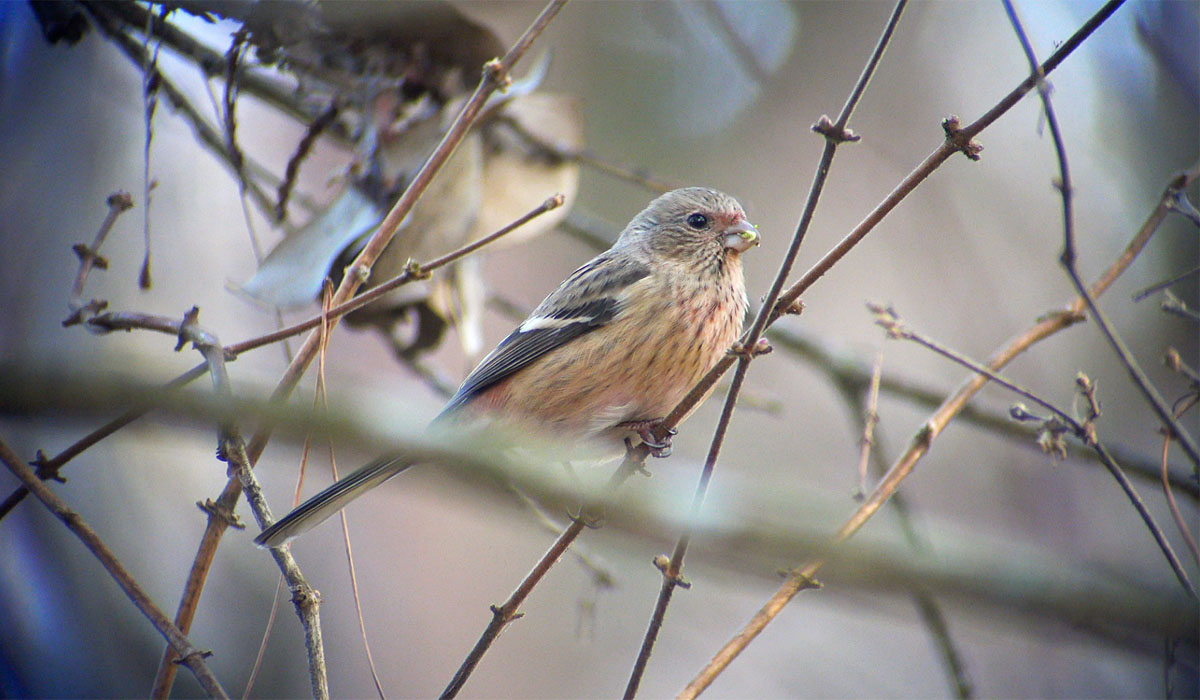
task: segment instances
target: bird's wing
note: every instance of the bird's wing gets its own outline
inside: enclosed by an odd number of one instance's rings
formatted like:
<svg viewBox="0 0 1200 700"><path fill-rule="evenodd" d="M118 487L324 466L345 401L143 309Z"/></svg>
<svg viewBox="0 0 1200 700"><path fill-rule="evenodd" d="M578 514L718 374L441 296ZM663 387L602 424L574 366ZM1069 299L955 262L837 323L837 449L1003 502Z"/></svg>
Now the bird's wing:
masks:
<svg viewBox="0 0 1200 700"><path fill-rule="evenodd" d="M510 376L556 348L609 323L619 315L624 304L623 293L627 288L650 274L650 268L610 251L597 257L577 270L540 304L528 318L493 350L468 377L440 414L439 418L458 409L487 388Z"/></svg>

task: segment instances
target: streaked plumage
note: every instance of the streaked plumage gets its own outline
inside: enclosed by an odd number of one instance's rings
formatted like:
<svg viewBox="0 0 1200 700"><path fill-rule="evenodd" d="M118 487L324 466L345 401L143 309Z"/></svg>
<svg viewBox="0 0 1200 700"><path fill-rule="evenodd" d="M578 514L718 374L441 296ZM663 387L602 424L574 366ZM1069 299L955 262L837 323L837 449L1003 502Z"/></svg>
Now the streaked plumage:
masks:
<svg viewBox="0 0 1200 700"><path fill-rule="evenodd" d="M619 440L644 433L644 424L663 418L730 347L740 333L747 305L740 255L759 241L738 202L727 195L707 188L686 188L661 195L631 221L611 248L576 270L473 370L434 422L454 422L484 418L529 425L572 439ZM316 496L255 539L264 546L279 545L332 514L348 501L410 465L402 457L377 459Z"/></svg>

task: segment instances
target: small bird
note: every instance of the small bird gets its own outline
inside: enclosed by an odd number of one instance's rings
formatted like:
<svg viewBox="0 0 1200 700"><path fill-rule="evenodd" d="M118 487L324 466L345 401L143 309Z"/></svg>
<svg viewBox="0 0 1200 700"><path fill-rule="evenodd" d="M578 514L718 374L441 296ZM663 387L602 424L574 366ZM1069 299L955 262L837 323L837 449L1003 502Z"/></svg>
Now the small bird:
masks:
<svg viewBox="0 0 1200 700"><path fill-rule="evenodd" d="M759 234L735 199L716 190L696 187L674 190L655 199L628 224L613 246L576 270L471 372L433 423L452 424L497 418L509 423L533 427L568 440L612 442L616 447L627 438L645 442L655 456L669 455L670 441L656 441L653 430L710 368L716 364L739 336L748 304L740 255L759 243ZM351 500L410 466L412 461L394 454L367 464L308 500L255 538L258 546L277 547L333 515Z"/></svg>

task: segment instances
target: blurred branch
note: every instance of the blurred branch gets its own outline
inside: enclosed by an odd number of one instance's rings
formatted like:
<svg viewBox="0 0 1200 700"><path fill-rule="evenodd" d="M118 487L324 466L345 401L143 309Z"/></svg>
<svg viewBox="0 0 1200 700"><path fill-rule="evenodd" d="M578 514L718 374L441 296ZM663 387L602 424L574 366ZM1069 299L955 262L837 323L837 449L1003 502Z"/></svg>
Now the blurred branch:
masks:
<svg viewBox="0 0 1200 700"><path fill-rule="evenodd" d="M135 2L100 3L89 0L82 3L94 17L100 12L109 18L110 26L118 27L122 25L137 28L148 28L150 33L172 49L189 59L208 77L218 77L224 74L226 67L225 57L219 52L203 44L175 26ZM260 69L251 68L239 76L241 90L251 94L302 123L309 123L318 115L314 110L304 108L295 98L292 90L273 79ZM335 128L335 133L348 140L350 135Z"/></svg>
<svg viewBox="0 0 1200 700"><path fill-rule="evenodd" d="M205 663L204 658L212 654L194 646L183 631L176 627L156 605L90 526L63 501L41 482L38 478L4 442L0 441L0 459L34 496L73 533L81 540L86 548L92 552L126 595L167 641L179 656L180 663L188 667L209 696L216 698L229 698L219 681Z"/></svg>
<svg viewBox="0 0 1200 700"><path fill-rule="evenodd" d="M1194 604L1176 591L1155 590L1104 571L1090 572L1054 553L1028 549L1016 555L958 527L935 523L928 528L940 537L926 557L889 544L850 545L829 554L838 565L834 573L858 584L906 591L920 584L932 591L952 592L995 606L998 614L1009 614L1012 607L1070 621L1089 621L1089 631L1113 625L1148 634L1185 633L1195 628ZM406 452L422 463L436 464L463 487L464 498L498 496L513 507L509 483L549 509L567 508L578 504L579 484L555 466L560 453L553 444L495 432L456 432L453 436L394 423L384 429L366 412L350 409L361 400L333 401L328 411L316 412L305 406L239 398L224 400L208 391L183 391L162 404L160 414L174 426L184 421L270 421L283 437L297 441L336 439L370 453ZM818 500L813 493L784 493L765 483L752 499L753 512L731 510L711 513L697 523L674 504L639 489L630 489L603 504L606 526L653 543L690 523L711 546L703 556L732 571L773 578L780 562L803 557L827 544L824 513L844 510L844 498ZM157 385L116 377L100 382L94 374L58 367L42 373L34 368L0 365L0 411L25 416L76 416L108 411L114 402L143 401L161 391ZM519 460L505 454L510 443L527 449ZM584 517L574 527L587 528ZM589 517L599 509L584 508ZM768 520L769 513L786 514ZM799 520L788 513L805 514Z"/></svg>
<svg viewBox="0 0 1200 700"><path fill-rule="evenodd" d="M166 95L172 106L181 113L190 124L199 142L217 156L245 186L250 197L264 214L269 217L274 210L271 200L255 182L240 176L244 169L231 154L225 139L197 110L183 92L165 75L153 67L153 78L159 91ZM87 2L85 6L103 33L111 39L139 70L145 69L149 59L144 46L127 34L114 14L130 7L145 13L133 3L97 3ZM248 79L243 75L243 89Z"/></svg>
<svg viewBox="0 0 1200 700"><path fill-rule="evenodd" d="M870 380L870 369L865 359L853 354L836 349L821 339L788 327L776 325L766 335L777 349L795 354L820 370L832 384L856 392L866 389ZM1033 445L1032 432L1020 423L1013 421L1007 412L995 411L975 405L966 405L957 419L1016 440L1023 445ZM943 395L931 387L922 385L895 374L883 373L880 385L881 392L933 408L941 403ZM1153 463L1144 457L1118 445L1108 447L1115 459L1126 466L1133 474L1147 480L1158 481L1161 477L1161 466ZM1168 471L1171 485L1193 499L1200 498L1200 484L1176 467ZM1067 446L1071 457L1096 462L1101 461L1095 452L1080 444L1072 443Z"/></svg>
<svg viewBox="0 0 1200 700"><path fill-rule="evenodd" d="M509 117L502 116L498 118L530 146L541 152L544 156L579 163L611 176L636 184L659 194L686 186L683 183L655 176L643 167L618 163L602 157L586 149L570 149L541 137L531 132L517 120Z"/></svg>
<svg viewBox="0 0 1200 700"><path fill-rule="evenodd" d="M1198 550L1197 544L1179 509L1174 496L1168 476L1168 458L1172 436L1164 432L1162 454L1162 486L1169 509L1180 533L1192 555L1193 561L1200 566L1200 550ZM1176 418L1180 418L1200 402L1200 394L1193 392L1182 401L1175 412Z"/></svg>

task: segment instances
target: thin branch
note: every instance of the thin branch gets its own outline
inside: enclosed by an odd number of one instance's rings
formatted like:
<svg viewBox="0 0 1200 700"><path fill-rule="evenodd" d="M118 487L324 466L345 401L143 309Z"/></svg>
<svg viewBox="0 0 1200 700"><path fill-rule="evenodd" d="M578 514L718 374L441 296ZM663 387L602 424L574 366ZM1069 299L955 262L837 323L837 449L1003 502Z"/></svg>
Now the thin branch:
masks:
<svg viewBox="0 0 1200 700"><path fill-rule="evenodd" d="M91 245L81 243L74 245L72 249L80 259L80 267L71 293L70 308L77 313L86 305L83 299L84 288L92 268L107 269L108 265L107 259L100 255L99 251L120 214L132 208L134 204L130 193L118 191L110 195L106 201L108 212L97 232Z"/></svg>
<svg viewBox="0 0 1200 700"><path fill-rule="evenodd" d="M1164 298L1160 304L1160 309L1165 312L1172 314L1196 323L1200 323L1200 313L1189 309L1184 301L1180 299L1168 290L1164 294Z"/></svg>
<svg viewBox="0 0 1200 700"><path fill-rule="evenodd" d="M645 444L640 444L635 448L631 448L622 463L610 478L598 500L588 504L555 541L503 604L491 606L492 619L439 697L444 699L456 697L484 655L507 625L523 615L519 610L524 601L544 576L563 555L575 540L589 524L589 514L601 511L604 503L628 477L641 469L648 454Z"/></svg>
<svg viewBox="0 0 1200 700"><path fill-rule="evenodd" d="M754 357L769 348L762 334L773 320L773 313L807 232L825 184L837 147L844 142L854 142L859 138L846 128L850 118L886 49L908 0L898 0L869 59L835 122L822 115L813 129L825 137L825 145L798 225L770 288L751 326L739 342L738 363L695 492L690 512L693 520L698 519L707 491L745 376ZM690 526L679 537L669 563L663 570L663 581L656 604L624 693L626 700L635 697L675 588L680 585L683 562L692 536ZM798 307L788 304L789 311L798 312ZM678 415L677 407L668 418Z"/></svg>
<svg viewBox="0 0 1200 700"><path fill-rule="evenodd" d="M158 59L162 42L156 42L152 53L149 49L151 34L146 30L141 47L141 62L144 130L143 164L143 188L142 192L143 210L144 257L139 280L139 287L144 290L151 288L151 234L150 230L151 192L154 186L151 176L151 149L153 137L153 118L157 107L160 82L158 68ZM149 14L146 21L148 26L152 19L153 15ZM162 13L167 12L164 6Z"/></svg>
<svg viewBox="0 0 1200 700"><path fill-rule="evenodd" d="M335 122L341 110L342 106L338 100L333 100L323 112L310 122L305 134L297 144L296 149L290 157L286 165L284 178L277 188L277 199L274 219L277 223L282 222L286 219L288 201L295 184L300 165L311 151L319 136Z"/></svg>
<svg viewBox="0 0 1200 700"><path fill-rule="evenodd" d="M1082 424L1069 414L1033 393L1000 376L996 371L944 346L921 334L906 328L890 309L872 308L879 318L876 322L884 327L892 337L916 342L938 354L1034 402L1050 411L1056 416L1055 420L1069 428L1075 436L1097 452L1103 463L1123 490L1155 540L1183 588L1195 598L1196 592L1169 542L1124 472L1096 437L1092 423L1099 411L1090 412L1088 419ZM1086 393L1094 392L1094 385L1082 375L1078 382ZM1023 409L1014 408L1014 417L1023 420L1033 418ZM1090 402L1095 405L1093 397Z"/></svg>
<svg viewBox="0 0 1200 700"><path fill-rule="evenodd" d="M147 329L178 337L177 351L188 341L204 355L217 396L226 401L232 400L232 389L225 365L225 352L215 335L197 326L198 308L193 306L180 320L139 313L105 313L84 321L88 328L100 332L120 330ZM285 551L275 557L293 593L293 599L306 631L306 640L315 698L328 697L328 691L316 598L289 552ZM274 520L246 463L244 443L238 430L230 419L222 419L219 423L218 455L230 464L231 469L252 497L248 498L259 522ZM168 695L173 680L175 660L173 648L168 648L155 680L155 696Z"/></svg>
<svg viewBox="0 0 1200 700"><path fill-rule="evenodd" d="M1137 386L1162 422L1178 440L1185 453L1193 464L1195 472L1200 475L1200 449L1190 434L1186 432L1175 418L1166 402L1153 385L1086 288L1077 270L1072 197L1073 193L1065 147L1041 67L1010 0L1002 0L1008 16L1032 69L1057 157L1060 174L1058 185L1062 201L1064 245L1060 260L1077 291L1087 303L1088 310ZM1178 207L1178 199L1172 198L1172 205Z"/></svg>
<svg viewBox="0 0 1200 700"><path fill-rule="evenodd" d="M441 141L349 267L331 302L331 306L336 307L350 300L360 285L367 279L372 265L394 236L401 223L476 120L487 99L494 91L508 84L508 73L561 8L566 0L553 0L503 58L486 64L479 84ZM179 613L194 609L204 585L219 543L228 525L227 518L210 515L189 575ZM315 356L320 342L321 332L309 334L272 393L271 402L278 403L286 400ZM248 475L265 450L274 425L268 421L260 425L247 447L244 474ZM215 512L232 513L247 480L236 475L230 478L215 504ZM300 592L293 592L298 610L317 602ZM316 683L317 669L310 667L310 675L314 681L314 695L321 692ZM259 523L264 529L273 521L266 518ZM306 642L314 631L306 627ZM181 628L190 628L190 615ZM330 323L336 325L338 317L332 317ZM281 552L284 548L273 548L272 553Z"/></svg>
<svg viewBox="0 0 1200 700"><path fill-rule="evenodd" d="M1162 486L1169 510L1196 564L1200 566L1200 551L1195 540L1180 511L1172 490L1168 474L1168 458L1171 440L1171 435L1164 433L1161 462L1162 466ZM1196 405L1200 398L1200 394L1192 393L1185 398L1175 412L1176 417L1179 418Z"/></svg>
<svg viewBox="0 0 1200 700"><path fill-rule="evenodd" d="M922 585L915 585L909 588L909 593L921 618L938 649L952 689L958 698L970 698L973 693L973 686L967 674L960 650L951 635L943 612L932 590ZM893 495L890 502L900 530L912 551L921 554L930 552L930 545L915 527L905 494L897 492ZM868 396L865 401L862 384L836 383L835 387L843 399L860 433L867 434L867 418L873 410L873 404L869 397L870 389L865 390ZM869 454L869 461L879 479L886 475L887 467L879 449L872 449ZM875 442L882 444L883 440L876 428ZM858 500L865 497L865 490Z"/></svg>
<svg viewBox="0 0 1200 700"><path fill-rule="evenodd" d="M865 401L861 423L860 458L858 469L858 482L855 500L861 500L866 497L868 467L872 459L872 450L875 445L875 429L879 419L878 412L878 403L884 355L884 347L881 342L873 367Z"/></svg>
<svg viewBox="0 0 1200 700"><path fill-rule="evenodd" d="M213 153L236 175L239 171L223 137L213 126L209 124L178 87L163 74L156 71L154 75L158 90L164 94L174 109L178 110L190 124L199 141ZM86 3L86 7L100 29L116 43L117 47L141 70L147 60L143 46L120 28L120 20L115 17L122 9L133 8L140 10L134 3ZM247 193L268 219L274 210L271 200L255 182L245 180ZM243 89L247 79L243 76Z"/></svg>
<svg viewBox="0 0 1200 700"><path fill-rule="evenodd" d="M937 166L955 152L978 153L978 146L972 139L1017 103L1038 82L1032 75L984 115L966 128L958 128L956 119L946 121L947 140L915 170L850 234L785 293L781 296L773 316L777 317L792 307L802 293L844 255ZM878 511L927 451L930 442L987 381L976 375L943 404L914 438L909 450L898 460L873 493L838 531L832 541L836 544L847 539ZM679 698L693 698L703 691L778 614L795 595L811 585L811 578L825 561L817 558L798 569L734 638L730 640L681 692ZM1075 322L1081 310L1072 310L1040 322L993 357L988 367L998 370L1034 342ZM1043 75L1050 73L1121 6L1123 0L1111 0L1056 50L1042 67ZM1136 255L1159 223L1148 221L1126 250L1093 288L1105 289Z"/></svg>
<svg viewBox="0 0 1200 700"><path fill-rule="evenodd" d="M115 20L132 27L148 28L149 32L172 49L191 60L209 77L217 77L223 74L226 63L221 53L203 44L171 23L157 16L152 12L133 2L107 3L85 2L85 6L94 16L98 10L104 11ZM307 123L317 115L311 110L305 109L295 97L293 90L266 76L262 70L248 70L240 78L240 89L258 98L303 123ZM340 129L336 131L341 138L349 139L349 135Z"/></svg>
<svg viewBox="0 0 1200 700"><path fill-rule="evenodd" d="M229 697L203 659L210 654L193 645L184 632L174 625L157 606L90 526L39 479L5 443L0 440L0 459L17 478L92 552L126 595L167 641L178 655L181 664L187 666L210 697L223 698Z"/></svg>
<svg viewBox="0 0 1200 700"><path fill-rule="evenodd" d="M1196 266L1189 270L1178 275L1158 283L1149 286L1135 293L1132 297L1135 302L1141 301L1155 292L1165 289L1183 280L1200 273L1200 266Z"/></svg>
<svg viewBox="0 0 1200 700"><path fill-rule="evenodd" d="M843 352L816 338L786 327L775 326L766 334L773 346L778 350L792 353L822 371L831 383L840 390L851 390L855 395L866 390L871 379L871 367L857 355ZM975 405L967 405L957 419L992 431L1002 436L1016 439L1023 445L1031 444L1029 430L1019 422L1014 422L1008 412L995 411ZM932 387L919 384L894 374L884 373L881 378L880 392L935 409L945 396ZM1113 456L1136 476L1157 483L1160 477L1161 466L1128 449L1110 446ZM1169 475L1171 486L1193 499L1200 498L1200 484L1177 468L1171 468ZM1098 462L1099 458L1094 451L1076 443L1069 443L1068 452L1074 458ZM1062 314L1060 309L1053 314Z"/></svg>

